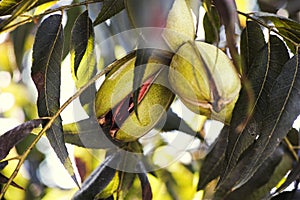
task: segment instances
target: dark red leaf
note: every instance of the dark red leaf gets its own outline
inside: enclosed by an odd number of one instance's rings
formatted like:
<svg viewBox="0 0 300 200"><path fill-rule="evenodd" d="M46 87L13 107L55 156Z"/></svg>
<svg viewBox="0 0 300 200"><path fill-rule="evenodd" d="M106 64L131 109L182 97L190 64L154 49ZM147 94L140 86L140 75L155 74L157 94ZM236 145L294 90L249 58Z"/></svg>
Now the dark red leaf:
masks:
<svg viewBox="0 0 300 200"><path fill-rule="evenodd" d="M10 150L12 148L18 143L31 133L32 130L40 125L44 120L40 119L36 119L34 120L28 121L8 131L2 135L0 137L0 160L4 159L6 157Z"/></svg>

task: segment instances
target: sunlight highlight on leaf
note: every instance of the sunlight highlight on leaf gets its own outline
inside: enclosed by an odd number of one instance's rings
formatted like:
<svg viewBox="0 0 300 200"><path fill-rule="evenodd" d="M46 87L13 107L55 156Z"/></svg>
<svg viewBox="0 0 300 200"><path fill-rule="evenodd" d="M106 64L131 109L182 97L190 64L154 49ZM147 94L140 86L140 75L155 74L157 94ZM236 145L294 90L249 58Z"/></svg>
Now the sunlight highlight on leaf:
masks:
<svg viewBox="0 0 300 200"><path fill-rule="evenodd" d="M88 15L88 11L83 12L77 19L72 30L71 43L71 66L73 78L77 89L81 88L85 84L96 74L96 56L94 50L94 42L95 42L93 25L91 20ZM83 93L80 97L80 101L88 115L92 115L94 107L94 101L96 90L94 83L86 90Z"/></svg>
<svg viewBox="0 0 300 200"><path fill-rule="evenodd" d="M37 0L22 0L18 5L12 12L10 17L7 20L0 22L0 31L11 22L18 17L29 8L31 7L39 1Z"/></svg>

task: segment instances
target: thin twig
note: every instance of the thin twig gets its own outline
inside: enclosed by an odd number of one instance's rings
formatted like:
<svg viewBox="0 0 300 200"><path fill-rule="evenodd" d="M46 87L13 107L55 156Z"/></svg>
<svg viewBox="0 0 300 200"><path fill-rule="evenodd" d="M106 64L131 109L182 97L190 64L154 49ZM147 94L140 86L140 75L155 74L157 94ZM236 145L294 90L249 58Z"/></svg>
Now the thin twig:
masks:
<svg viewBox="0 0 300 200"><path fill-rule="evenodd" d="M289 150L292 154L296 161L299 161L299 157L298 156L294 149L296 148L290 143L290 142L286 136L284 139L284 141L286 144Z"/></svg>
<svg viewBox="0 0 300 200"><path fill-rule="evenodd" d="M42 17L55 12L67 10L73 8L80 6L83 6L89 4L98 3L103 1L105 0L95 0L91 1L89 0L84 2L74 3L69 5L65 5L54 9L46 10L46 11L42 13L37 15L29 16L27 14L27 19L22 20L11 25L7 26L4 27L1 31L2 32L11 29L15 27L23 24L28 23L36 19L38 19ZM25 17L23 14L22 17Z"/></svg>

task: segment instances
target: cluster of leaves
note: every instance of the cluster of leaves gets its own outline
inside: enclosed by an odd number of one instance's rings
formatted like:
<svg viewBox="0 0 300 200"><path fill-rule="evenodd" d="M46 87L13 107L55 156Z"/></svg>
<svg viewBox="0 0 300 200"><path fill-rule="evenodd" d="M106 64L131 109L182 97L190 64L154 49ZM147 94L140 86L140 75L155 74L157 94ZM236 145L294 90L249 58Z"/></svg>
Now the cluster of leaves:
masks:
<svg viewBox="0 0 300 200"><path fill-rule="evenodd" d="M106 157L99 167L87 178L73 198L78 199L114 199L114 195L125 197L137 177L140 181L142 194L142 199L152 199L153 194L148 178L146 161L122 151L115 150L115 146L101 131L94 114L95 81L128 57L123 58L109 65L100 73L96 75L95 34L94 27L111 18L116 14L125 9L124 0L111 1L107 0L81 2L48 10L33 16L21 15L51 1L43 0L21 0L17 1L9 0L2 0L0 4L0 16L9 15L9 17L0 21L0 31L5 31L28 22L42 19L35 36L33 48L32 78L38 91L37 107L40 119L31 120L7 132L0 137L0 170L4 169L8 161L7 156L9 151L19 142L29 136L33 129L42 125L42 129L28 148L18 159L19 163L14 173L8 178L0 173L0 183L6 184L1 193L2 198L9 185L19 187L13 180L32 148L45 132L52 147L60 160L77 185L79 185L65 144L68 143L87 148L107 149ZM298 179L300 167L298 154L293 147L298 145L299 131L292 128L292 124L300 112L300 107L298 101L300 93L299 55L300 25L292 20L267 13L255 13L251 15L244 14L249 20L241 36L241 55L238 54L233 36L237 15L231 4L215 0L216 10L209 0L203 2L207 12L204 18L204 24L207 43L217 43L221 25L220 20L225 25L228 44L234 62L241 75L243 86L234 110L230 125L224 126L217 140L203 162L200 172L200 177L197 190L204 190L211 181L219 177L219 181L214 197L216 199L238 199L243 194L248 194L247 198L256 199L269 198L271 189L291 170L284 183L277 189L276 193L281 191L293 182ZM73 78L78 91L64 104L60 106L61 76L61 62L69 51L71 55L71 63ZM63 11L80 6L90 4L102 1L102 7L94 21L90 20L88 8L77 16L72 25L70 31L63 27ZM62 124L61 112L77 97L90 118L67 125ZM162 169L158 172L153 172L152 175L164 179L170 193L176 198L175 190L177 186L171 173ZM167 131L179 129L175 122L182 120L169 110L166 123L163 130ZM136 152L142 152L141 146L138 142L128 143L125 150ZM147 62L144 50L137 50L137 65ZM138 173L121 172L118 167L129 163ZM194 135L193 130L187 126L181 126L181 131ZM267 43L261 27L267 28L269 32ZM140 78L139 74L135 74L134 87L139 84ZM283 193L274 198L284 198L292 193ZM134 95L135 105L139 95L138 90ZM45 16L56 11L61 11L61 14ZM272 22L274 27L266 23ZM193 174L197 171L192 168ZM71 49L66 48L66 43ZM289 51L293 54L291 58ZM163 172L163 176L158 175Z"/></svg>
<svg viewBox="0 0 300 200"><path fill-rule="evenodd" d="M241 195L247 193L246 199L255 199L270 198L270 192L289 170L291 171L287 179L274 193L280 192L298 178L297 172L298 154L293 147L299 145L299 131L292 128L293 123L299 114L300 109L297 100L299 96L299 45L299 24L291 20L267 13L256 13L252 16L245 15L251 19L241 34L241 44L242 74L243 86L233 112L230 125L223 128L212 149L206 157L200 172L198 189L204 189L209 182L219 177L218 183L214 199L239 199ZM268 41L266 42L260 25L264 25L268 20L276 26L269 29ZM287 47L295 54L291 59ZM282 36L283 40L279 38L276 34Z"/></svg>

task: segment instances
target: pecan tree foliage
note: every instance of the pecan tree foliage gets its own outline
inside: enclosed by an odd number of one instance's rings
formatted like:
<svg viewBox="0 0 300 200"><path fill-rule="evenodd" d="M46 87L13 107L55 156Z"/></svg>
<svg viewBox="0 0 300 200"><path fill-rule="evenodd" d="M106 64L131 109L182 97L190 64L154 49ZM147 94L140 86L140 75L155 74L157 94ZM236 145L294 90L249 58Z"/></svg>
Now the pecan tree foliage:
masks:
<svg viewBox="0 0 300 200"><path fill-rule="evenodd" d="M300 167L298 152L299 140L299 131L291 127L300 112L300 82L299 61L300 23L271 13L257 12L249 14L236 11L235 1L183 0L156 1L126 0L75 1L67 5L40 10L50 0L1 0L0 5L0 31L16 34L14 30L33 23L37 30L34 36L31 76L38 93L37 106L39 118L28 121L0 136L0 166L2 171L12 159L18 159L18 164L10 178L0 173L0 181L2 185L1 198L10 186L22 188L13 181L29 154L41 137L45 134L56 154L78 187L78 191L74 194L73 199L121 199L130 194L130 189L136 180L140 181L140 199L152 199L153 195L149 179L150 174L164 182L171 197L175 199L182 198L179 193L180 184L175 181L172 172L165 169L151 171L155 165L149 155L145 160L143 156L144 145L138 140L154 128L162 132L178 130L183 134L188 134L205 143L201 130L194 130L169 108L173 102L179 99L194 113L205 116L210 120L218 120L224 123L223 128L204 159L194 159L191 164L185 166L194 174L199 173L199 180L196 190L205 193L212 184L215 189L212 199L238 199L242 196L247 199L261 199L265 198L284 199L297 195L297 184L292 192L281 192L293 182L298 183ZM121 17L116 18L120 13L128 28L134 28L136 35L135 45L127 51L127 55L112 62L104 60L105 68L101 70L97 69L97 45L95 29L109 19L112 27L122 27ZM106 153L104 160L81 184L77 179L66 146L66 142L85 148L104 149ZM78 91L60 106L61 80L61 62L70 53L72 77ZM78 97L88 118L69 124L62 124L61 112ZM10 150L26 137L35 137L26 150L16 158L7 157ZM200 6L204 8L206 12L202 21L197 20ZM197 37L198 31L205 31L205 41L199 41ZM243 16L247 21L245 28L240 26L238 16ZM95 82L101 77L106 77L98 89ZM225 35L226 45L221 46L220 35ZM22 54L16 54L16 62L22 60ZM203 23L204 30L198 30L198 23ZM62 18L69 15L65 26ZM236 33L237 26L242 29L241 34ZM146 27L152 27L151 31L143 32ZM38 134L31 133L35 130L40 130ZM124 166L129 166L131 170L125 170ZM91 18L91 12L98 17ZM195 163L202 166L195 168ZM288 177L282 181L289 171Z"/></svg>

